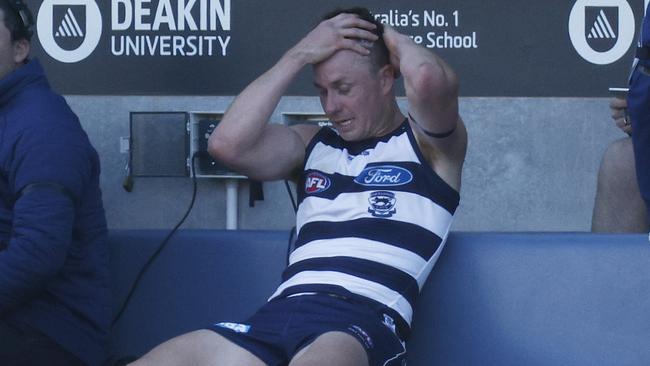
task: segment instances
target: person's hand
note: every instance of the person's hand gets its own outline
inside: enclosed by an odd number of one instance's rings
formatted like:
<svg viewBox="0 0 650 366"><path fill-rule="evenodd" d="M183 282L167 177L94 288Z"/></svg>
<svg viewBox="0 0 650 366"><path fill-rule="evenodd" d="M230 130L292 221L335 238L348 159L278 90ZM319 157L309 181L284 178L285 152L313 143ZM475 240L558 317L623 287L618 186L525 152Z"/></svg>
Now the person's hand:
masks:
<svg viewBox="0 0 650 366"><path fill-rule="evenodd" d="M376 26L372 23L358 18L356 15L343 13L322 22L298 43L291 51L295 55L301 58L307 64L316 64L325 60L331 56L337 51L345 49L353 51L363 55L368 55L370 46L378 39L377 35L371 32L375 30Z"/></svg>
<svg viewBox="0 0 650 366"><path fill-rule="evenodd" d="M610 101L609 106L611 110L611 115L617 127L621 129L625 134L631 135L632 129L631 122L627 113L627 103L626 99L622 98L612 98Z"/></svg>

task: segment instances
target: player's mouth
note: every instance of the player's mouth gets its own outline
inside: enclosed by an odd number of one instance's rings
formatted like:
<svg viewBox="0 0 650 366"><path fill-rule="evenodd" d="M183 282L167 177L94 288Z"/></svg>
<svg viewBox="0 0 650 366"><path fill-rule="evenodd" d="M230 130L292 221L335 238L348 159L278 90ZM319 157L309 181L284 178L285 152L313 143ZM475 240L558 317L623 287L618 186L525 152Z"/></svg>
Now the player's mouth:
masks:
<svg viewBox="0 0 650 366"><path fill-rule="evenodd" d="M334 122L337 127L345 128L351 125L353 119L344 119L346 120L342 120L334 121Z"/></svg>

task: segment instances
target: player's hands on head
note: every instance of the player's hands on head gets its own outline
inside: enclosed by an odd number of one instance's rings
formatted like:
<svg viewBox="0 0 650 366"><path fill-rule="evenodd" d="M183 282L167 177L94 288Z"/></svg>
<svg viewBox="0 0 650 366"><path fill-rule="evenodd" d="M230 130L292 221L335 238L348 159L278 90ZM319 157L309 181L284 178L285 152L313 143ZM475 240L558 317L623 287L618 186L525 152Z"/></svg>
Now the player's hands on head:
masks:
<svg viewBox="0 0 650 366"><path fill-rule="evenodd" d="M316 64L325 60L338 51L345 49L353 51L363 55L369 54L369 48L373 42L377 40L378 36L372 32L376 29L376 25L370 22L363 20L352 14L339 14L336 17L323 21L300 41L291 51L296 57L301 57L306 64Z"/></svg>

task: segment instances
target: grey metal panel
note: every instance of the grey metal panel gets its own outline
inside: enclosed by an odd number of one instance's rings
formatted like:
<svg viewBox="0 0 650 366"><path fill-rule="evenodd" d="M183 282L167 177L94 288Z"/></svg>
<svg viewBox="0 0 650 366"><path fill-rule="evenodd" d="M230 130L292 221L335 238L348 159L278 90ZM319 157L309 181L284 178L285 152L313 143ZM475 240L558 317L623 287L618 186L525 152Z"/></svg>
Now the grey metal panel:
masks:
<svg viewBox="0 0 650 366"><path fill-rule="evenodd" d="M179 112L149 112L133 111L130 115L130 151L131 175L145 177L162 176L189 176L187 164L187 159L189 152L189 139L186 127L187 121L187 113Z"/></svg>

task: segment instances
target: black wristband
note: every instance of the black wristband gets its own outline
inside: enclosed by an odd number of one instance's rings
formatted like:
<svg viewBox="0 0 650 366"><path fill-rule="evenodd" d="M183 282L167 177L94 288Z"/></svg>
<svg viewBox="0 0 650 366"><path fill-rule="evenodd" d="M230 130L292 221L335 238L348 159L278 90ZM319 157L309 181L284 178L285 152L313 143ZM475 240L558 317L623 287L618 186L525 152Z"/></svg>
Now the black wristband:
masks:
<svg viewBox="0 0 650 366"><path fill-rule="evenodd" d="M423 128L412 116L409 111L408 115L409 117L420 129L423 132L428 136L439 139L448 137L454 133L456 129L456 125L450 130L442 133L438 133L430 132Z"/></svg>

